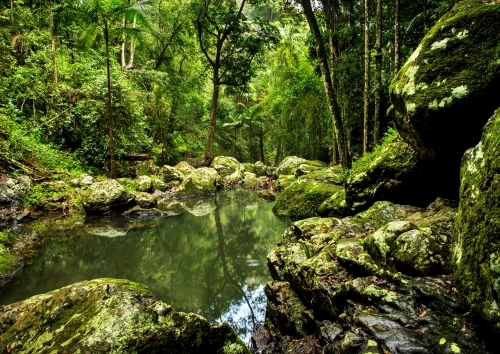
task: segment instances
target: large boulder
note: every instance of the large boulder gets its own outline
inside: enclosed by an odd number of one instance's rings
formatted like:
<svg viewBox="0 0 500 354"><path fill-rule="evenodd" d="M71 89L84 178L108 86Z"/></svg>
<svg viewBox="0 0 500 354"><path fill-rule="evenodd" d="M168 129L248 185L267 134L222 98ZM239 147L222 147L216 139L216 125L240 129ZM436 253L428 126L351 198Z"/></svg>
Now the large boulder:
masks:
<svg viewBox="0 0 500 354"><path fill-rule="evenodd" d="M149 176L154 175L158 175L160 168L155 164L153 160L148 160L144 161L141 161L137 163L135 169L136 169L135 174L136 176L145 175Z"/></svg>
<svg viewBox="0 0 500 354"><path fill-rule="evenodd" d="M465 150L475 145L480 139L481 129L496 108L500 106L500 52L498 48L500 41L500 33L497 29L500 22L500 5L499 1L481 0L464 0L457 3L449 13L445 14L428 33L392 82L390 88L390 96L395 109L394 121L401 136L417 151L426 157L439 160L441 164L447 164L454 174L458 174L461 158Z"/></svg>
<svg viewBox="0 0 500 354"><path fill-rule="evenodd" d="M195 168L185 161L182 161L178 163L178 164L174 166L175 168L186 176L188 175L195 170Z"/></svg>
<svg viewBox="0 0 500 354"><path fill-rule="evenodd" d="M318 161L312 161L302 158L295 156L288 156L282 160L282 162L278 166L274 172L274 174L278 177L282 175L295 175L296 171L299 166L303 164L315 167L326 167L325 163Z"/></svg>
<svg viewBox="0 0 500 354"><path fill-rule="evenodd" d="M318 168L314 171L300 177L296 181L291 179L289 184L285 188L279 195L273 208L275 214L296 219L311 217L319 215L318 209L322 203L333 195L342 190L341 168L334 167L328 168ZM282 180L291 175L282 175L278 180L278 186L282 186Z"/></svg>
<svg viewBox="0 0 500 354"><path fill-rule="evenodd" d="M407 204L421 206L426 206L438 197L453 199L457 198L457 190L458 178L451 177L446 165L441 165L433 160L425 158L399 136L395 131L385 138L380 146L373 152L357 160L348 174L345 185L346 191L346 203L351 212L361 211L371 206L374 202L384 200L400 204Z"/></svg>
<svg viewBox="0 0 500 354"><path fill-rule="evenodd" d="M188 176L184 180L174 194L177 196L193 195L208 194L214 193L220 188L221 184L221 179L219 175L215 169L211 168L200 168L195 170Z"/></svg>
<svg viewBox="0 0 500 354"><path fill-rule="evenodd" d="M455 269L454 274L460 290L473 308L487 319L493 322L499 330L500 328L500 203L500 109L490 120L486 126L481 140L476 147L467 151L464 156L461 172L460 203L454 231L452 250L452 265Z"/></svg>
<svg viewBox="0 0 500 354"><path fill-rule="evenodd" d="M109 279L98 279L78 283L44 294L34 296L24 301L1 307L0 316L0 345L10 353L170 353L175 354L186 353L241 354L249 352L245 345L237 338L233 331L226 323L211 325L203 318L195 314L176 312L168 305L160 301L153 300L151 293L145 286L125 280Z"/></svg>
<svg viewBox="0 0 500 354"><path fill-rule="evenodd" d="M342 189L342 187L338 185L325 183L312 179L301 179L294 182L278 195L273 211L276 215L288 217L294 219L301 219L309 217L318 216L318 209L321 204L332 195Z"/></svg>
<svg viewBox="0 0 500 354"><path fill-rule="evenodd" d="M241 166L239 162L235 158L231 157L221 156L216 156L211 163L210 167L216 170L219 175L224 176L232 174L237 171L241 169Z"/></svg>
<svg viewBox="0 0 500 354"><path fill-rule="evenodd" d="M134 204L134 196L130 193L119 183L115 179L105 180L106 181L97 182L90 186L87 190L82 193L84 210L88 213L101 213L113 210L123 210Z"/></svg>
<svg viewBox="0 0 500 354"><path fill-rule="evenodd" d="M185 178L185 174L176 168L168 165L165 165L160 169L159 173L159 177L167 184L174 181L182 182Z"/></svg>
<svg viewBox="0 0 500 354"><path fill-rule="evenodd" d="M23 210L25 196L32 184L31 179L27 176L15 176L2 174L0 177L0 229L7 226L18 218L21 214Z"/></svg>

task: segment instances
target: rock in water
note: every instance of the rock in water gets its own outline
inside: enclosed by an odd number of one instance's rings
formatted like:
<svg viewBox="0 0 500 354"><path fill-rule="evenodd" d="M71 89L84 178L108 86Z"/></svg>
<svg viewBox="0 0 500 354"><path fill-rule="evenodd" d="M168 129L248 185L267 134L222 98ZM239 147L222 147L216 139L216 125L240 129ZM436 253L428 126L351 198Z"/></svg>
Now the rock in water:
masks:
<svg viewBox="0 0 500 354"><path fill-rule="evenodd" d="M83 198L83 207L87 213L100 213L115 209L119 210L123 210L130 206L134 203L134 196L125 190L126 189L115 180L111 179L95 183L92 185L82 194Z"/></svg>
<svg viewBox="0 0 500 354"><path fill-rule="evenodd" d="M467 151L464 156L461 172L460 203L454 231L452 249L452 265L455 269L454 275L460 290L472 307L493 323L500 330L500 193L500 111L499 109L485 127L482 139L476 147Z"/></svg>
<svg viewBox="0 0 500 354"><path fill-rule="evenodd" d="M216 170L212 168L200 168L193 171L181 184L175 193L176 196L192 195L209 194L214 193L220 188L221 184L221 179Z"/></svg>
<svg viewBox="0 0 500 354"><path fill-rule="evenodd" d="M10 347L14 353L170 353L175 354L202 353L241 354L250 352L236 336L231 328L225 323L212 326L199 315L174 311L170 306L160 301L154 301L148 288L142 285L127 280L109 279L97 279L78 283L41 295L34 296L26 300L3 307L0 313L0 326L2 330L0 341L2 348Z"/></svg>
<svg viewBox="0 0 500 354"><path fill-rule="evenodd" d="M390 94L395 110L394 120L398 131L406 142L410 143L415 150L424 156L436 159L458 172L461 158L465 150L475 145L480 138L481 129L496 108L500 106L500 53L498 47L500 40L500 32L498 28L500 21L500 5L499 1L481 0L464 0L457 3L450 12L443 16L428 33L392 82L390 88Z"/></svg>
<svg viewBox="0 0 500 354"><path fill-rule="evenodd" d="M229 175L235 172L236 171L241 169L240 163L234 158L232 157L219 156L214 158L210 166L211 167L215 169L219 175L224 176Z"/></svg>

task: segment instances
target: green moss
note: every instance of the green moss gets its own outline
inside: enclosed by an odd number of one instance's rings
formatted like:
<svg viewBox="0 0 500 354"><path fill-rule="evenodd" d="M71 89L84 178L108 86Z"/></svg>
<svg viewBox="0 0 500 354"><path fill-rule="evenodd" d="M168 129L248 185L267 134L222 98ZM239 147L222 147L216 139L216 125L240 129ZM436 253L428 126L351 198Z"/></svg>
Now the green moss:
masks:
<svg viewBox="0 0 500 354"><path fill-rule="evenodd" d="M280 193L273 208L275 214L296 219L312 217L318 215L318 207L327 199L335 193L339 191L341 187L337 185L324 183L314 180L307 180L299 180L291 184L290 186Z"/></svg>
<svg viewBox="0 0 500 354"><path fill-rule="evenodd" d="M500 290L500 267L498 266L500 257L500 241L498 237L500 214L500 133L500 110L495 113L486 126L480 143L473 149L467 151L464 157L461 172L460 203L455 225L452 244L452 265L455 269L454 276L461 292L465 297L470 305L487 319L497 324L500 320L499 298Z"/></svg>
<svg viewBox="0 0 500 354"><path fill-rule="evenodd" d="M6 275L16 268L19 264L19 262L9 251L3 244L0 244L0 277Z"/></svg>

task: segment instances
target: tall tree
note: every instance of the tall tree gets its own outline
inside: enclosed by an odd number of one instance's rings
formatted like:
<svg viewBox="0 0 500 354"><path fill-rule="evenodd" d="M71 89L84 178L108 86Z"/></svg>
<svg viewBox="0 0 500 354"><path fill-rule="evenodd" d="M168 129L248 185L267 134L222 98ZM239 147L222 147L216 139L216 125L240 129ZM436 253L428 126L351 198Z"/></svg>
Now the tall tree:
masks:
<svg viewBox="0 0 500 354"><path fill-rule="evenodd" d="M369 0L365 0L364 3L364 69L364 79L363 110L363 115L364 119L363 124L363 154L366 154L368 151L368 143L369 121L369 88L370 64L369 41Z"/></svg>
<svg viewBox="0 0 500 354"><path fill-rule="evenodd" d="M400 0L395 0L395 5L394 14L395 18L394 31L394 74L395 76L398 72L400 67Z"/></svg>
<svg viewBox="0 0 500 354"><path fill-rule="evenodd" d="M269 48L278 41L278 30L268 22L260 18L251 20L243 13L248 0L242 0L239 4L234 0L201 0L198 4L196 24L200 48L212 70L212 95L210 111L210 118L205 155L207 161L213 157L213 148L218 104L221 86L226 85L236 87L244 86L254 74L256 58L263 54L265 48Z"/></svg>
<svg viewBox="0 0 500 354"><path fill-rule="evenodd" d="M330 67L327 49L313 7L311 0L298 0L302 7L313 37L317 56L323 79L325 92L330 110L332 115L334 137L338 150L341 165L345 168L351 168L351 161L347 147L344 126L342 119L338 102L337 91L335 87L335 80L332 80L332 72L333 68ZM331 1L335 0L324 0L322 3L323 8L333 9ZM334 43L333 39L330 43Z"/></svg>
<svg viewBox="0 0 500 354"><path fill-rule="evenodd" d="M87 43L93 42L100 33L104 38L107 81L107 101L110 163L110 174L111 178L116 178L115 157L115 149L113 133L112 95L111 88L111 75L110 48L111 36L115 31L117 24L122 23L123 18L136 21L139 16L142 20L142 11L145 7L140 1L132 5L123 3L122 0L79 0L79 5L84 15L85 19L89 24L82 34L83 41ZM123 28L119 27L123 32Z"/></svg>
<svg viewBox="0 0 500 354"><path fill-rule="evenodd" d="M376 51L375 62L376 66L375 77L375 106L374 119L373 136L373 140L374 146L378 145L380 138L380 131L381 109L382 79L382 0L377 0L376 19Z"/></svg>

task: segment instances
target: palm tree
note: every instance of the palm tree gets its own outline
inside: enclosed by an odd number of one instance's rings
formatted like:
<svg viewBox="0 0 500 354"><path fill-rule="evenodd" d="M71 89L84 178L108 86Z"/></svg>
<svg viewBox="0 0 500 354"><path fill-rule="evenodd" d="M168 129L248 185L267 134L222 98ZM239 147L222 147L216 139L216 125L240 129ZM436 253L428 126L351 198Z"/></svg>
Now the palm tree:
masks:
<svg viewBox="0 0 500 354"><path fill-rule="evenodd" d="M116 178L116 173L114 157L114 150L113 127L112 105L111 82L109 45L111 37L116 29L123 32L125 29L121 26L123 19L136 22L144 22L143 11L146 5L146 1L141 1L134 4L129 4L125 3L121 0L79 0L78 5L83 14L83 18L89 23L81 35L81 40L88 45L96 40L97 36L101 34L104 40L107 76L107 99L108 121L109 136L110 156L110 174L111 178Z"/></svg>

